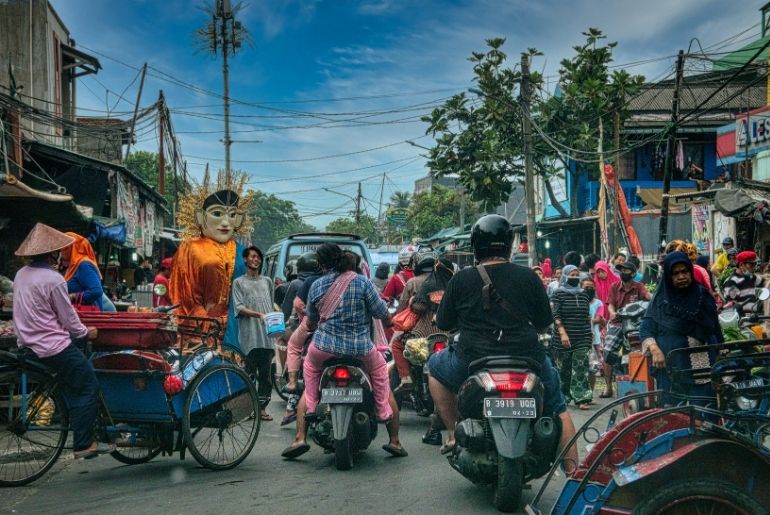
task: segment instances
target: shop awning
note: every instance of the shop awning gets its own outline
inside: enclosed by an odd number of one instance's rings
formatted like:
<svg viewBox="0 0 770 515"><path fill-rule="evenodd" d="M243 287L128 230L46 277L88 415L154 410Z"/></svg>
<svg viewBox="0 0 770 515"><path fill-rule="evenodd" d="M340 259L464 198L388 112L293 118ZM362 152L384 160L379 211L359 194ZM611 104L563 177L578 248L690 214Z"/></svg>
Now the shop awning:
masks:
<svg viewBox="0 0 770 515"><path fill-rule="evenodd" d="M28 225L30 229L37 222L44 223L60 230L84 231L88 227L90 220L87 214L83 212L82 207L75 204L72 195L46 192L32 188L14 177L0 177L0 217L11 219L15 225Z"/></svg>
<svg viewBox="0 0 770 515"><path fill-rule="evenodd" d="M663 192L662 188L637 188L637 195L645 204L648 208L660 209L662 205L662 196ZM697 188L670 188L669 195L670 198L676 195L694 193L692 192L697 192Z"/></svg>
<svg viewBox="0 0 770 515"><path fill-rule="evenodd" d="M728 216L737 217L754 217L757 222L766 222L770 216L770 212L768 208L770 205L770 191L764 189L744 188L718 190L714 198L714 205L717 210Z"/></svg>

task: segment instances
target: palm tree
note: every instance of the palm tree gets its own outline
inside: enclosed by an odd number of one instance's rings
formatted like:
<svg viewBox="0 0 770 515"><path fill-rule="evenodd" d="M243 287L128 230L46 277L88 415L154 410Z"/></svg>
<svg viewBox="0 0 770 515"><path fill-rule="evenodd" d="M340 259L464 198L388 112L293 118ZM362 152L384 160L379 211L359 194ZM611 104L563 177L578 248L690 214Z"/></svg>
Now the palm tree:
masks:
<svg viewBox="0 0 770 515"><path fill-rule="evenodd" d="M411 200L411 193L404 191L396 191L391 195L390 200L390 206L393 208L408 208L410 204Z"/></svg>

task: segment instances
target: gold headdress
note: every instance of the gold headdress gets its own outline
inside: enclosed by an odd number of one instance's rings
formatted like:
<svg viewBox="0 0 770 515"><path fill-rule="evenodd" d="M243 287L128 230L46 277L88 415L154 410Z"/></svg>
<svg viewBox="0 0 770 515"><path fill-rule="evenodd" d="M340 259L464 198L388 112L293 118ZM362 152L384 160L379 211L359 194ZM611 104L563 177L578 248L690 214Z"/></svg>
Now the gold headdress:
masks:
<svg viewBox="0 0 770 515"><path fill-rule="evenodd" d="M249 216L249 212L253 199L254 191L245 191L248 175L243 172L232 172L219 171L215 182L211 181L207 170L201 184L193 186L192 191L181 198L179 204L179 210L177 218L178 223L183 229L182 238L193 238L202 235L196 216L196 212L202 209L208 198L217 193L226 191L235 194L237 210L244 213L243 223L235 229L235 236L250 236L252 228L253 221Z"/></svg>

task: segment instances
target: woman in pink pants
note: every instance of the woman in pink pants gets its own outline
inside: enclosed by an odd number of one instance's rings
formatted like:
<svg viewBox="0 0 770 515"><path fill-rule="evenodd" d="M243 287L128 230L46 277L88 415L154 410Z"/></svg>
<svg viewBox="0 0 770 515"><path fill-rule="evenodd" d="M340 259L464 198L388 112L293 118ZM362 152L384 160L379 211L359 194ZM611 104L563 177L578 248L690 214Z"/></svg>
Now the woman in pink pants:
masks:
<svg viewBox="0 0 770 515"><path fill-rule="evenodd" d="M398 434L399 425L398 410L390 389L385 361L372 342L372 318L389 321L390 317L385 303L380 298L373 284L363 275L358 274L358 256L349 252L343 252L336 244L326 243L317 250L318 261L325 275L313 283L308 296L306 317L311 329L316 325L315 332L303 365L305 389L297 411L297 432L294 442L281 454L286 458L295 458L307 452L305 413L314 413L319 400L320 379L325 361L335 357L353 357L361 361L364 368L370 376L378 421L385 423L391 441L382 448L394 456L406 456L406 452L400 442Z"/></svg>

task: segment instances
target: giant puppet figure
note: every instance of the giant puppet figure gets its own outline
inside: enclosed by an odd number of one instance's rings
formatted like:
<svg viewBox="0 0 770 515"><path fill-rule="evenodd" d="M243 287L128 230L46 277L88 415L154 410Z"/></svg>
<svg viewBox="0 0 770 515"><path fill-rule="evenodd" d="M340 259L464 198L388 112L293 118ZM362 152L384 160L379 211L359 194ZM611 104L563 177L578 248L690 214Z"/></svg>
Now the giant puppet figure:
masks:
<svg viewBox="0 0 770 515"><path fill-rule="evenodd" d="M169 288L172 301L179 306L175 312L180 315L214 318L222 322L225 329L223 344L227 350L239 351L237 324L231 300L231 281L245 273L245 265L241 254L243 247L235 239L249 235L252 226L247 214L252 197L251 193L243 194L245 175L233 179L231 174L221 173L216 185L210 185L207 174L202 184L180 202L179 222L184 228L183 240L174 258Z"/></svg>

